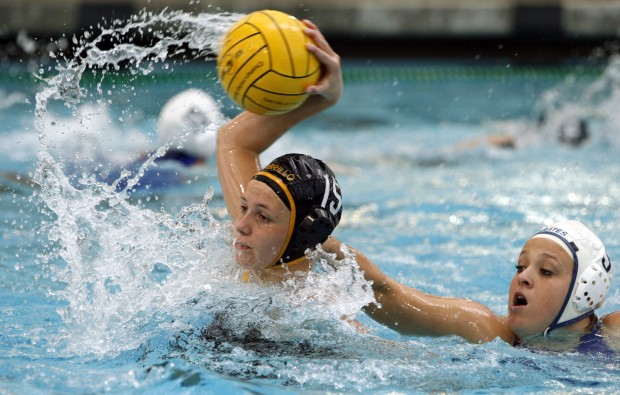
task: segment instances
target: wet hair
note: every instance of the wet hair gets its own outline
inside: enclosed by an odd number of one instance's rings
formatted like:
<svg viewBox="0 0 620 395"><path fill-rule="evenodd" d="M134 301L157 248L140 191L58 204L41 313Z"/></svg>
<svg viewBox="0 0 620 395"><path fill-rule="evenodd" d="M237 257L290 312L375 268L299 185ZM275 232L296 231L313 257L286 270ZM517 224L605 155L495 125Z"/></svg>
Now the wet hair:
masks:
<svg viewBox="0 0 620 395"><path fill-rule="evenodd" d="M340 187L334 174L324 162L307 155L294 153L284 155L277 158L256 174L252 179L265 183L275 192L291 212L290 224L286 240L273 263L275 265L297 261L304 256L306 250L324 242L333 231L340 221L342 212L342 201Z"/></svg>

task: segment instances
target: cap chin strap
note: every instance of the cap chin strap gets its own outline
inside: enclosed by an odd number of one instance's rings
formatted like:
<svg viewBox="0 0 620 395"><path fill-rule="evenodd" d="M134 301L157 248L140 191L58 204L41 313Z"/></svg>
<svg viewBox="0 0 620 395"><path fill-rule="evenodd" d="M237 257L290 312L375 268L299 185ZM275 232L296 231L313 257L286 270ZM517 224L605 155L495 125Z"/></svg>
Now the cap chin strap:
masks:
<svg viewBox="0 0 620 395"><path fill-rule="evenodd" d="M281 259L278 263L271 266L271 268L276 267L281 267L281 268L293 266L302 262L305 260L305 254L300 257L292 260L288 262L285 262L285 261Z"/></svg>
<svg viewBox="0 0 620 395"><path fill-rule="evenodd" d="M291 238L294 232L295 220L297 215L295 202L286 184L279 178L268 172L260 171L253 178L253 179L264 183L269 186L290 210L290 216L288 232L286 239L278 254L272 264L267 267L273 267L281 264L283 256L291 241Z"/></svg>
<svg viewBox="0 0 620 395"><path fill-rule="evenodd" d="M270 265L265 268L270 269L271 269L283 267L289 267L297 264L303 262L304 258L305 260L305 255L301 255L303 256L290 260L292 261L286 261L282 258Z"/></svg>
<svg viewBox="0 0 620 395"><path fill-rule="evenodd" d="M572 324L581 320L594 314L594 310L591 310L577 317L559 324L553 324L548 327L543 333L545 337L553 330Z"/></svg>

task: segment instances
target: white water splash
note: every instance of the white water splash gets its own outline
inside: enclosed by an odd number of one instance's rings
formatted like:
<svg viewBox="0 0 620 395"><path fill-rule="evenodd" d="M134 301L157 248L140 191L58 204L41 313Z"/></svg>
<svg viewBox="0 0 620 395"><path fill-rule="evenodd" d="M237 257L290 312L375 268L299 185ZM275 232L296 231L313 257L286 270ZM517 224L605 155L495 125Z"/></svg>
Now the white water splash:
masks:
<svg viewBox="0 0 620 395"><path fill-rule="evenodd" d="M129 177L126 188L119 191L115 182L111 185L100 182L92 173L68 174L68 162L86 158L97 162L97 139L102 133L99 127L108 120L102 83L117 71L146 75L153 71L154 65L189 49L191 58L200 58L216 52L221 35L238 16L203 14L195 16L179 12L164 12L157 14L143 13L125 21L116 21L98 35L73 41L78 47L75 57L65 62L59 61L56 75L41 78L48 85L37 94L35 126L39 137L38 163L34 179L41 187L42 211L49 219L41 229L48 234L50 246L42 258L46 274L56 285L49 288L49 294L64 304L59 310L65 329L49 343L52 351L65 355L90 355L100 358L135 349L159 336L167 338L184 331L197 331L225 311L232 328L258 327L263 336L273 339L303 339L330 326L338 328L344 325L341 317L352 317L373 298L370 288L356 268L354 258L349 256L341 263L324 254L315 257L318 267L325 267L325 272L290 278L281 286L264 286L240 283L233 270L231 227L228 222L219 222L211 215L208 204L213 196L212 192L206 194L203 202L187 206L176 215L131 203L128 190L138 182L146 167L153 166L154 158L163 154L165 146L144 163L136 174L121 173L121 177ZM76 118L74 125L70 121L58 126L49 114L49 105L56 101L68 106ZM101 76L92 92L81 84L86 70ZM157 38L150 46L139 46L124 38L147 34ZM67 154L63 151L67 143L59 135L69 134L69 141L77 129L80 137ZM85 121L92 122L90 134L82 131ZM123 41L106 49L103 43L116 40ZM85 105L86 98L94 99L98 106Z"/></svg>
<svg viewBox="0 0 620 395"><path fill-rule="evenodd" d="M134 349L155 336L188 330L200 330L199 326L212 320L216 314L226 313L231 331L258 328L264 337L274 340L300 340L322 333L330 326L336 329L342 325L340 318L353 318L362 307L373 300L372 291L356 267L354 256L349 256L342 262L337 262L330 256L318 253L314 258L322 272L299 277L291 276L283 285L263 286L242 283L232 274L231 229L229 224L216 221L207 209L211 195L206 195L203 203L189 206L176 216L130 204L123 193L116 192L112 186L102 185L91 179L81 180L82 189L75 188L50 157L42 154L42 161L37 169L36 181L43 186L41 197L54 218L48 225L49 238L57 247L58 256L66 264L51 267L53 280L65 286L49 293L67 304L59 311L66 329L53 343L59 352L71 355L94 355L100 357Z"/></svg>

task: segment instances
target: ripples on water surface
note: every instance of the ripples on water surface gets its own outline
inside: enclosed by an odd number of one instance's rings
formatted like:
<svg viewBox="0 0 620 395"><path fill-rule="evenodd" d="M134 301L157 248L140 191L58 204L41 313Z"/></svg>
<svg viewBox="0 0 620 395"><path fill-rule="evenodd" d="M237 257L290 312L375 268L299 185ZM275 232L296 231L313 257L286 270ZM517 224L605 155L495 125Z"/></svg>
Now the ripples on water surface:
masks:
<svg viewBox="0 0 620 395"><path fill-rule="evenodd" d="M370 331L360 335L339 318L354 315L371 297L361 276L347 265L332 269L329 257L323 257L323 270L305 279L293 279L281 288L240 284L230 269L230 236L212 160L206 168L180 172L183 180L173 188L120 193L92 177L97 166L109 166L154 146L157 111L173 93L191 87L203 87L218 98L227 117L236 113L217 85L212 61L188 61L213 50L217 35L236 17L166 13L124 21L80 43L81 58L65 60L58 56L34 71L41 79L35 85L22 68L3 71L22 78L5 79L0 89L0 109L3 119L1 154L0 221L1 226L0 345L4 368L0 376L2 392L114 393L131 392L157 393L436 392L614 392L619 385L618 359L570 354L552 355L515 349L501 342L473 346L460 340L400 337L360 314L356 316ZM501 315L505 310L507 289L517 253L526 238L549 221L575 216L598 230L612 258L620 255L617 237L619 185L616 59L610 58L605 67L590 66L509 70L505 64L436 64L396 61L362 63L344 59L346 92L337 107L300 126L265 154L265 161L293 149L325 158L339 175L347 206L336 236L365 252L390 275L406 284L437 294L463 296L485 303ZM483 147L462 151L452 148L458 141L505 130L526 130L540 110L557 117L576 112L588 118L593 139L577 150L542 140L527 149L510 151ZM159 44L148 48L128 46L117 52L98 49L94 43L155 26L159 22L170 22L175 27L161 32ZM166 45L184 44L187 60L166 61ZM602 313L620 309L617 280Z"/></svg>

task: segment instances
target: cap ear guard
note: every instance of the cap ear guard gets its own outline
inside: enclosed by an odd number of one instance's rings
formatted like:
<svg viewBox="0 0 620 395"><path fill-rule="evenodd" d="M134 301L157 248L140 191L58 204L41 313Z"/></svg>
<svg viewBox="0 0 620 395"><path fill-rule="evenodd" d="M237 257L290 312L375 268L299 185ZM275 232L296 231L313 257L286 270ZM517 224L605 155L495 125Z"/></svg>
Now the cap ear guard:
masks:
<svg viewBox="0 0 620 395"><path fill-rule="evenodd" d="M315 208L302 220L297 229L297 233L294 241L292 242L296 245L304 245L308 248L317 244L323 243L336 227L330 216L324 208Z"/></svg>
<svg viewBox="0 0 620 395"><path fill-rule="evenodd" d="M311 210L301 221L295 230L294 235L289 244L287 249L283 255L283 261L289 263L304 256L306 249L314 247L318 244L322 244L333 231L337 225L327 211L320 206Z"/></svg>
<svg viewBox="0 0 620 395"><path fill-rule="evenodd" d="M610 281L609 274L598 265L592 264L587 268L585 269L578 280L573 301L578 311L585 311L591 309L595 309L601 306L610 287Z"/></svg>

